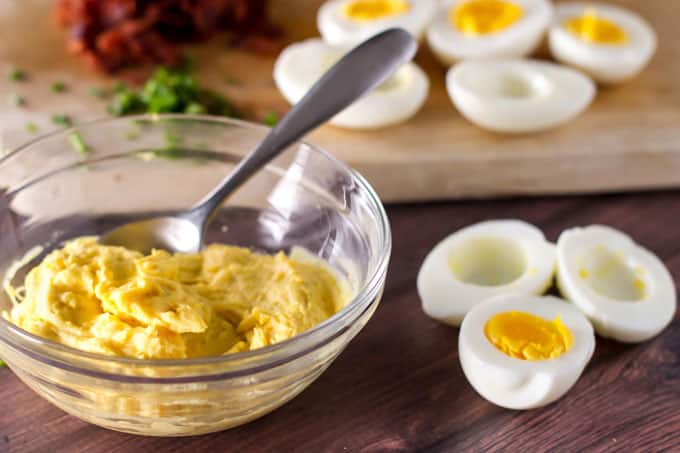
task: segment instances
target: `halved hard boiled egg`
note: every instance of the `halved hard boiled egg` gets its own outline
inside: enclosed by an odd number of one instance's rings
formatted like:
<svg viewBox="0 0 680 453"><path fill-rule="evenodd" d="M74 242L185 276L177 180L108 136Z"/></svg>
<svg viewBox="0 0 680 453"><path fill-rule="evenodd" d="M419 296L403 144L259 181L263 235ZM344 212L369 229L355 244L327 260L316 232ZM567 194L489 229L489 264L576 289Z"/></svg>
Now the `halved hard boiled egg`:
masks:
<svg viewBox="0 0 680 453"><path fill-rule="evenodd" d="M558 274L558 285L563 296L571 301L589 317L599 335L625 342L637 342L646 340L656 335L670 323L676 310L676 292L672 277L660 259L651 252L635 243L629 236L610 227L596 225L566 230L560 235L557 246Z"/></svg>
<svg viewBox="0 0 680 453"><path fill-rule="evenodd" d="M596 80L603 83L617 83L633 77L647 64L656 50L657 38L651 26L639 16L622 8L607 5L587 3L569 3L557 5L555 19L549 33L549 43L552 54L558 61L575 66L588 73Z"/></svg>
<svg viewBox="0 0 680 453"><path fill-rule="evenodd" d="M324 3L318 11L317 20L317 26L322 37L329 44L339 46L353 46L389 28L397 27L405 29L413 35L416 39L420 39L435 10L435 0L332 0Z"/></svg>
<svg viewBox="0 0 680 453"><path fill-rule="evenodd" d="M452 101L462 115L480 127L499 132L514 133L530 132L555 127L568 121L580 114L590 105L596 92L596 87L593 81L578 71L555 64L535 60L512 59L508 60L472 60L463 62L450 69L446 77L447 90Z"/></svg>
<svg viewBox="0 0 680 453"><path fill-rule="evenodd" d="M439 321L452 325L459 325L468 311L487 298L501 294L514 293L525 295L541 294L550 286L555 268L555 254L554 245L548 242L541 231L531 224L517 220L493 220L471 225L452 234L440 242L425 258L418 275L417 286L423 309L427 315Z"/></svg>
<svg viewBox="0 0 680 453"><path fill-rule="evenodd" d="M367 129L383 127L405 121L417 113L426 100L429 89L429 78L415 63L409 62L402 67L384 83L352 104L330 120L330 124L348 128ZM281 52L274 66L274 80L281 94L292 104L296 104L322 75L329 68L346 53L345 49L328 45L319 39L310 39L289 46Z"/></svg>
<svg viewBox="0 0 680 453"><path fill-rule="evenodd" d="M581 312L574 306L558 298L550 296L540 297L515 294L495 297L477 305L468 312L461 326L458 345L460 363L466 377L475 390L484 398L497 405L512 409L529 409L549 404L562 396L575 384L592 356L595 346L595 338L592 326Z"/></svg>
<svg viewBox="0 0 680 453"><path fill-rule="evenodd" d="M539 44L552 19L552 6L548 0L446 0L441 5L427 31L428 44L435 55L446 65L465 59L516 57L526 56L535 50Z"/></svg>

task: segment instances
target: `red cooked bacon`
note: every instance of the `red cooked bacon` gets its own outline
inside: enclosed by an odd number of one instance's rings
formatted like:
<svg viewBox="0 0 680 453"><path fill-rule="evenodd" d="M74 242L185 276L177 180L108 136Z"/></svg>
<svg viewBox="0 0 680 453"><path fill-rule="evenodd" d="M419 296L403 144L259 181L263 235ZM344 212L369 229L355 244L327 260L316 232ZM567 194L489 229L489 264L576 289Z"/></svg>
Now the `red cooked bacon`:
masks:
<svg viewBox="0 0 680 453"><path fill-rule="evenodd" d="M276 32L267 19L266 10L268 0L57 0L55 16L57 23L69 30L67 47L70 52L83 56L88 63L96 69L111 72L130 65L158 64L174 66L181 62L180 44L205 40L221 32L227 32L236 37L243 46L256 52L265 53L275 52L279 48L275 38Z"/></svg>

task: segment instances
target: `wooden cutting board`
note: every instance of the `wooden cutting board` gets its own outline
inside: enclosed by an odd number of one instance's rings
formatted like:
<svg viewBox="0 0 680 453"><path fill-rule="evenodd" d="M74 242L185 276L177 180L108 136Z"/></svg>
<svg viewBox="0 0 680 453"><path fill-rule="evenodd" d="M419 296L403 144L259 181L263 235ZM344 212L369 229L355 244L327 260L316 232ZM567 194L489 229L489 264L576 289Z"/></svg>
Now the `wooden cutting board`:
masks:
<svg viewBox="0 0 680 453"><path fill-rule="evenodd" d="M445 68L440 66L423 46L416 60L427 70L431 80L431 91L425 107L409 123L376 131L358 132L327 126L312 134L309 140L331 151L364 174L376 188L385 201L407 201L534 194L578 193L662 188L680 186L680 44L674 11L678 6L665 0L612 0L636 11L651 21L659 36L659 49L649 67L636 79L621 86L601 89L594 103L586 113L563 127L547 132L515 136L494 134L476 128L458 114L447 97L444 86ZM47 0L0 1L0 99L0 122L4 148L15 146L34 136L26 131L26 122L35 122L43 133L55 129L49 120L52 113L68 113L80 122L105 116L105 102L87 95L92 86L112 86L116 79L91 73L80 60L65 53L62 33L51 22L51 2ZM257 117L271 110L284 112L288 107L275 88L271 76L273 58L258 56L227 48L221 39L191 51L197 58L200 79L227 95L239 106ZM295 40L316 35L315 16L320 0L272 1L273 18L284 27L288 39ZM10 82L4 75L13 64L25 68L31 80L21 83ZM19 93L29 101L24 108L11 107L3 102L10 93ZM67 93L51 93L50 84L62 79L70 87ZM227 78L235 79L236 83L224 83Z"/></svg>

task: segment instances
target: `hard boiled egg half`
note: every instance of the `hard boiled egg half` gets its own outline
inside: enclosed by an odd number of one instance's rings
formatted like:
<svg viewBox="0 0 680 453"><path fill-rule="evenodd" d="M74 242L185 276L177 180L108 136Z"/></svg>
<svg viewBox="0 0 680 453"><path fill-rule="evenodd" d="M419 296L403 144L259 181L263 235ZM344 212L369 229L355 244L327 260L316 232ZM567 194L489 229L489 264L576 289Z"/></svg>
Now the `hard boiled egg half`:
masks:
<svg viewBox="0 0 680 453"><path fill-rule="evenodd" d="M625 342L637 342L646 340L656 335L668 325L673 318L676 308L676 292L672 277L660 259L649 251L638 245L628 235L609 227L596 225L566 230L560 235L557 246L558 274L558 285L562 294L584 312L593 323L599 335Z"/></svg>
<svg viewBox="0 0 680 453"><path fill-rule="evenodd" d="M500 294L513 293L525 295L541 294L550 286L555 268L555 246L548 242L541 231L531 224L517 220L494 220L471 225L452 234L440 242L425 258L417 278L417 286L423 309L427 315L439 321L452 325L459 325L466 314L481 301Z"/></svg>
<svg viewBox="0 0 680 453"><path fill-rule="evenodd" d="M657 39L652 27L639 16L622 8L606 5L587 3L566 3L557 6L554 22L549 31L549 43L552 54L558 61L575 66L585 71L598 81L605 83L614 83L624 81L636 75L649 61L656 49Z"/></svg>
<svg viewBox="0 0 680 453"><path fill-rule="evenodd" d="M427 31L427 40L432 51L444 64L449 65L459 60L497 57L517 57L529 55L539 44L552 19L552 6L548 0L444 0Z"/></svg>
<svg viewBox="0 0 680 453"><path fill-rule="evenodd" d="M477 305L468 312L461 326L458 346L460 363L467 379L477 392L492 403L511 409L529 409L549 404L562 396L574 385L592 356L595 346L595 339L592 327L584 315L573 305L552 296L540 297L515 294L495 297Z"/></svg>
<svg viewBox="0 0 680 453"><path fill-rule="evenodd" d="M447 90L452 101L461 114L470 121L483 128L498 132L517 133L537 131L558 126L572 119L584 111L593 100L596 90L594 82L586 76L578 71L555 64L535 60L517 59L508 60L469 60L456 65L448 71L446 78Z"/></svg>
<svg viewBox="0 0 680 453"><path fill-rule="evenodd" d="M331 45L348 46L353 46L389 28L397 27L405 29L417 39L421 37L435 10L435 0L332 0L324 3L318 11L317 20L317 26L324 40Z"/></svg>
<svg viewBox="0 0 680 453"><path fill-rule="evenodd" d="M413 116L424 105L429 89L429 81L425 73L414 63L410 62L402 67L384 83L358 100L331 119L330 123L342 127L364 129L376 128L395 124L406 120ZM310 39L289 46L281 52L275 64L273 76L279 91L292 104L296 104L329 68L346 53L346 49L331 46L318 39Z"/></svg>

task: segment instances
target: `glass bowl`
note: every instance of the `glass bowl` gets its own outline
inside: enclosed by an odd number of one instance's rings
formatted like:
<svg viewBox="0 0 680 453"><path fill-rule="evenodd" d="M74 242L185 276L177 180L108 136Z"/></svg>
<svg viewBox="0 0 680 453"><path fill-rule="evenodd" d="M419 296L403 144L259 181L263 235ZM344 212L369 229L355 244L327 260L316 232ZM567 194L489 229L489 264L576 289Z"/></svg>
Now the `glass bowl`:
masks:
<svg viewBox="0 0 680 453"><path fill-rule="evenodd" d="M388 219L376 194L362 177L324 151L304 143L297 143L251 179L222 205L208 232L207 242L221 242L271 252L299 246L323 259L346 278L356 295L346 307L318 326L281 343L247 352L209 358L174 360L146 360L114 357L80 351L31 335L0 317L0 356L16 375L37 393L70 414L102 427L131 433L161 436L193 435L231 428L262 416L293 398L315 380L331 363L372 316L382 296L391 247ZM210 190L269 130L265 127L222 118L180 115L154 115L102 120L44 136L0 158L0 274L9 276L9 283L19 285L28 270L63 241L76 236L99 234L122 223L188 208ZM0 311L11 309L11 300L0 290Z"/></svg>

